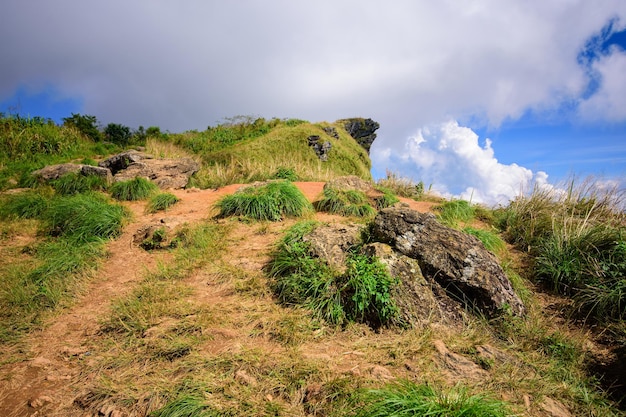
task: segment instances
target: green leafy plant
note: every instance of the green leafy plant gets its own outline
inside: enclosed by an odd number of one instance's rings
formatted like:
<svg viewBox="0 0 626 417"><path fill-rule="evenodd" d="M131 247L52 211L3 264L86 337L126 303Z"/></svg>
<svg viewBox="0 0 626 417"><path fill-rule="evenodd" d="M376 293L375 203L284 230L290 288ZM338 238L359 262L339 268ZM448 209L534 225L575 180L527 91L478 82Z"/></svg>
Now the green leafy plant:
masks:
<svg viewBox="0 0 626 417"><path fill-rule="evenodd" d="M364 407L355 414L360 417L384 417L421 416L444 417L507 417L511 415L506 403L492 399L483 395L471 395L466 388L459 386L446 390L437 390L429 385L418 385L409 381L404 381L387 386L382 389L369 391L366 395L366 402Z"/></svg>
<svg viewBox="0 0 626 417"><path fill-rule="evenodd" d="M153 182L141 177L137 177L130 180L116 182L109 189L112 197L120 201L132 201L145 199L152 195L158 188Z"/></svg>
<svg viewBox="0 0 626 417"><path fill-rule="evenodd" d="M149 199L146 211L150 213L155 213L161 210L166 210L181 200L172 193L160 193L155 195L154 195Z"/></svg>
<svg viewBox="0 0 626 417"><path fill-rule="evenodd" d="M224 197L215 204L220 211L219 215L223 217L228 216L243 216L258 220L278 221L285 217L299 217L304 215L309 212L312 208L311 204L297 187L289 181L273 181L265 185L257 187L250 186L237 193Z"/></svg>
<svg viewBox="0 0 626 417"><path fill-rule="evenodd" d="M317 202L315 206L317 210L345 216L364 217L371 217L376 214L376 210L370 205L366 196L363 192L355 190L343 191L328 187L323 190L323 196L321 200Z"/></svg>

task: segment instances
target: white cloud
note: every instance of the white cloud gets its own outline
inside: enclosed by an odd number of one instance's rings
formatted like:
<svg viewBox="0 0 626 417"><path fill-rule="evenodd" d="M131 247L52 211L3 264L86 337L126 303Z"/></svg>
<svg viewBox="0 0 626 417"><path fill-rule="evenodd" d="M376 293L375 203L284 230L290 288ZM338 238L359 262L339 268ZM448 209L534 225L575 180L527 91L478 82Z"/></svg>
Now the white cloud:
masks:
<svg viewBox="0 0 626 417"><path fill-rule="evenodd" d="M455 120L443 123L430 125L419 129L406 143L405 152L396 158L389 152L382 152L374 157L375 163L390 166L396 166L416 181L423 181L427 186L432 185L433 190L447 196L454 196L475 202L492 205L504 204L521 193L527 191L534 180L539 184L547 184L547 174L543 172L534 173L530 170L515 164L506 165L498 162L491 147L491 142L487 139L481 147L478 136L469 128L461 126Z"/></svg>
<svg viewBox="0 0 626 417"><path fill-rule="evenodd" d="M626 52L616 47L612 49L611 53L604 56L592 64L592 69L599 75L600 83L599 89L595 93L585 100L582 100L579 106L579 112L584 119L592 121L601 121L605 120L613 122L621 122L626 120Z"/></svg>

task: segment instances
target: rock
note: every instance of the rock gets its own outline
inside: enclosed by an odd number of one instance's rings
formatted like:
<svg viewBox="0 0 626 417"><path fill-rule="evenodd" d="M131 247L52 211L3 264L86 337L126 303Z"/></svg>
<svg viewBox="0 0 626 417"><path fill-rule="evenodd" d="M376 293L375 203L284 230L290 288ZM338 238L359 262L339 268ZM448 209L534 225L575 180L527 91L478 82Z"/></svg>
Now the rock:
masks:
<svg viewBox="0 0 626 417"><path fill-rule="evenodd" d="M376 365L371 368L370 372L372 376L376 379L384 381L387 381L395 379L395 378L388 369L384 367L379 365Z"/></svg>
<svg viewBox="0 0 626 417"><path fill-rule="evenodd" d="M417 261L392 249L389 245L381 243L373 243L363 246L363 253L376 258L387 267L389 274L399 280L398 285L392 287L391 295L400 313L398 320L401 325L412 327L419 327L432 322L439 322L451 325L461 322L463 312L459 305L451 301L439 287L428 282L424 277Z"/></svg>
<svg viewBox="0 0 626 417"><path fill-rule="evenodd" d="M525 311L523 304L513 290L510 282L493 254L485 249L481 242L474 237L442 225L438 222L433 214L419 212L401 207L391 207L380 211L376 217L372 229L372 234L375 239L388 244L401 253L417 260L425 277L438 283L451 298L470 308L477 308L488 315L492 315L504 309L509 309L514 315L522 315Z"/></svg>
<svg viewBox="0 0 626 417"><path fill-rule="evenodd" d="M332 146L330 142L326 141L322 143L320 142L321 140L320 136L312 135L307 138L309 146L313 148L316 154L321 161L326 162L328 159L328 153Z"/></svg>
<svg viewBox="0 0 626 417"><path fill-rule="evenodd" d="M137 245L146 250L163 249L172 247L172 240L174 236L173 229L173 225L167 224L164 222L158 222L160 223L146 224L139 227L133 235L133 244Z"/></svg>
<svg viewBox="0 0 626 417"><path fill-rule="evenodd" d="M474 380L480 380L484 379L488 376L488 372L483 369L478 365L470 360L460 355L454 353L450 351L442 340L435 340L433 343L442 363L455 379Z"/></svg>
<svg viewBox="0 0 626 417"><path fill-rule="evenodd" d="M40 180L49 181L57 179L67 174L72 173L77 174L81 172L83 165L81 164L66 163L60 164L47 166L41 169L35 171L31 174Z"/></svg>
<svg viewBox="0 0 626 417"><path fill-rule="evenodd" d="M82 165L81 172L82 175L89 176L89 175L98 176L104 178L108 184L112 183L113 178L112 173L109 169L97 166L86 165Z"/></svg>
<svg viewBox="0 0 626 417"><path fill-rule="evenodd" d="M549 397L544 397L539 406L545 411L552 417L572 417L572 415L568 409L560 402Z"/></svg>
<svg viewBox="0 0 626 417"><path fill-rule="evenodd" d="M35 395L37 396L33 396L28 402L28 405L33 408L39 408L45 405L53 402L52 398L50 396L44 395Z"/></svg>
<svg viewBox="0 0 626 417"><path fill-rule="evenodd" d="M101 167L109 169L112 173L114 175L121 171L126 169L132 164L148 159L154 159L151 155L141 152L134 150L130 150L112 156L102 161L98 165Z"/></svg>
<svg viewBox="0 0 626 417"><path fill-rule="evenodd" d="M370 148L377 136L375 132L380 126L379 124L371 119L352 118L348 119L342 120L345 130L366 150L369 156Z"/></svg>
<svg viewBox="0 0 626 417"><path fill-rule="evenodd" d="M161 189L177 189L184 188L187 184L191 176L200 169L200 164L190 158L181 158L179 159L148 159L138 162L130 164L127 168L117 172L114 176L114 181L121 181L130 180L139 177L147 178L153 182Z"/></svg>
<svg viewBox="0 0 626 417"><path fill-rule="evenodd" d="M311 255L321 259L338 272L343 273L347 268L345 263L348 255L348 251L360 242L361 227L356 225L334 224L328 225L321 225L308 234L303 237L303 241L308 242L310 246Z"/></svg>
<svg viewBox="0 0 626 417"><path fill-rule="evenodd" d="M367 193L371 192L374 189L372 183L361 178L357 176L351 175L353 176L344 176L335 178L325 183L324 189L331 188L340 191L349 191L354 190L361 191Z"/></svg>
<svg viewBox="0 0 626 417"><path fill-rule="evenodd" d="M339 135L337 131L334 127L330 127L330 126L328 127L323 127L322 130L327 134L332 137L336 139L339 139Z"/></svg>

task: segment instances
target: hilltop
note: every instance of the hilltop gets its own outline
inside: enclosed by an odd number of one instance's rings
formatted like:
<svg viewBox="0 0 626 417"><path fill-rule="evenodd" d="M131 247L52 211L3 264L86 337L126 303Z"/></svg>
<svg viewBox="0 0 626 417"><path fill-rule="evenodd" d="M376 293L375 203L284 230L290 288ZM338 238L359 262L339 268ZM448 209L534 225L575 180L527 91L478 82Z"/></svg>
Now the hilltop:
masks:
<svg viewBox="0 0 626 417"><path fill-rule="evenodd" d="M618 384L624 343L623 298L587 298L625 282L626 246L621 232L625 221L601 195L573 191L568 200L554 201L551 196L533 195L500 211L427 196L422 185L393 175L373 184L368 153L378 125L370 119L342 119L334 123L236 118L201 132L165 133L154 127L141 134L92 138L71 122L59 127L44 120L27 121L4 118L1 125L2 142L0 215L1 305L0 342L5 353L0 364L0 410L3 415L97 416L324 415L391 415L384 401L440 410L438 415L451 415L453 407L470 415L527 415L532 416L623 415L618 403L621 391L603 392L605 386ZM454 245L471 234L470 245L488 249L508 278L502 290L516 293L494 307L480 302L472 287L439 278L444 265L390 255L377 237L383 212L412 220L413 211L427 214L409 222L448 233L452 251L462 251ZM45 182L30 173L58 162L91 167L132 146L162 162L184 158L198 164L184 188L159 190L154 186L156 174L147 175L152 181L118 178L118 182L73 172ZM547 266L560 267L555 248L548 264L546 252L536 252L550 241L550 216L563 209L584 244L593 237L599 255L594 260L606 274L588 282L588 267L577 257L578 271L561 269L552 276ZM404 259L411 275L422 268L430 294L412 306L397 293L411 282L387 274L380 260ZM337 229L342 236L327 239L332 249L353 230L359 230L344 254L348 273L326 264L338 254L313 255L310 230ZM298 288L305 281L326 285L300 302ZM471 277L477 252L470 248L472 258L459 270ZM572 253L582 248L562 234L559 241ZM359 250L369 244L375 255L364 257ZM262 211L276 204L278 208L265 218ZM297 199L303 210L287 211Z"/></svg>

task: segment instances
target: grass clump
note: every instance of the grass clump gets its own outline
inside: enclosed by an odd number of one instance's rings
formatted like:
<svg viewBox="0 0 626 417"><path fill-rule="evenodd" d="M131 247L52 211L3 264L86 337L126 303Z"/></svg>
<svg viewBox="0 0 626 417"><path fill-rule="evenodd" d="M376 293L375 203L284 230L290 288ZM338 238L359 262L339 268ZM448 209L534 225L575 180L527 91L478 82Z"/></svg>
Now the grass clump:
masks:
<svg viewBox="0 0 626 417"><path fill-rule="evenodd" d="M439 212L438 215L439 219L443 224L454 228L458 227L460 223L468 223L474 218L475 210L473 206L468 202L464 200L451 200L443 203L435 209Z"/></svg>
<svg viewBox="0 0 626 417"><path fill-rule="evenodd" d="M447 390L437 390L429 385L418 385L409 381L404 381L387 386L382 389L369 391L366 396L368 402L364 406L356 415L360 417L392 416L397 417L408 416L459 417L506 417L511 415L506 403L481 395L470 395L466 389L460 386Z"/></svg>
<svg viewBox="0 0 626 417"><path fill-rule="evenodd" d="M346 272L339 274L321 260L311 256L308 243L303 240L304 236L312 231L317 225L313 222L303 222L294 226L279 244L270 267L270 273L274 280L273 287L280 301L288 305L300 305L309 308L320 318L335 325L344 325L350 322L358 322L365 323L375 328L392 323L399 311L391 297L391 287L398 282L388 274L384 265L374 258L354 251L348 258Z"/></svg>
<svg viewBox="0 0 626 417"><path fill-rule="evenodd" d="M92 194L80 194L68 197L59 197L51 199L47 210L43 213L44 229L50 236L60 236L80 242L88 242L93 240L114 238L118 236L129 214L122 206L109 204L103 196L91 193Z"/></svg>
<svg viewBox="0 0 626 417"><path fill-rule="evenodd" d="M423 198L425 190L424 189L424 185L422 181L416 183L410 179L401 177L397 174L387 170L386 177L377 181L379 186L392 191L396 195L403 197L419 200Z"/></svg>
<svg viewBox="0 0 626 417"><path fill-rule="evenodd" d="M111 196L115 199L121 201L133 201L146 199L154 193L158 188L153 182L141 177L137 177L130 180L115 182L110 188Z"/></svg>
<svg viewBox="0 0 626 417"><path fill-rule="evenodd" d="M203 399L190 395L186 395L169 403L160 409L149 414L150 417L202 417L221 416L222 414L205 403Z"/></svg>
<svg viewBox="0 0 626 417"><path fill-rule="evenodd" d="M482 242L486 249L496 254L497 254L504 250L506 247L505 243L499 235L495 231L491 230L479 229L470 226L463 228L464 232L476 237Z"/></svg>
<svg viewBox="0 0 626 417"><path fill-rule="evenodd" d="M377 210L381 210L388 207L392 206L400 201L397 197L392 190L387 188L378 186L377 189L379 191L383 194L374 198L374 202Z"/></svg>
<svg viewBox="0 0 626 417"><path fill-rule="evenodd" d="M216 205L220 212L218 216L243 216L257 220L279 221L284 217L299 217L304 215L309 212L312 208L311 204L297 187L289 181L274 181L258 187L250 186L234 194L225 197L218 201Z"/></svg>
<svg viewBox="0 0 626 417"><path fill-rule="evenodd" d="M272 179L282 179L294 182L299 180L299 178L297 174L293 168L279 167L276 171L272 176Z"/></svg>
<svg viewBox="0 0 626 417"><path fill-rule="evenodd" d="M95 175L83 175L75 173L68 173L51 182L51 185L57 194L62 195L71 195L83 193L90 191L105 191L108 187L107 181L105 178Z"/></svg>
<svg viewBox="0 0 626 417"><path fill-rule="evenodd" d="M51 194L42 189L40 190L31 190L14 194L9 194L5 195L0 198L0 218L5 219L35 219L40 217L43 212L47 209Z"/></svg>
<svg viewBox="0 0 626 417"><path fill-rule="evenodd" d="M362 191L353 190L343 191L328 187L323 190L323 196L321 200L317 202L316 207L317 210L344 216L365 217L371 217L376 214L376 210L370 205L366 196Z"/></svg>
<svg viewBox="0 0 626 417"><path fill-rule="evenodd" d="M150 197L146 210L147 212L151 213L155 213L158 211L165 211L172 206L181 200L172 193L163 192L165 193L159 193Z"/></svg>

